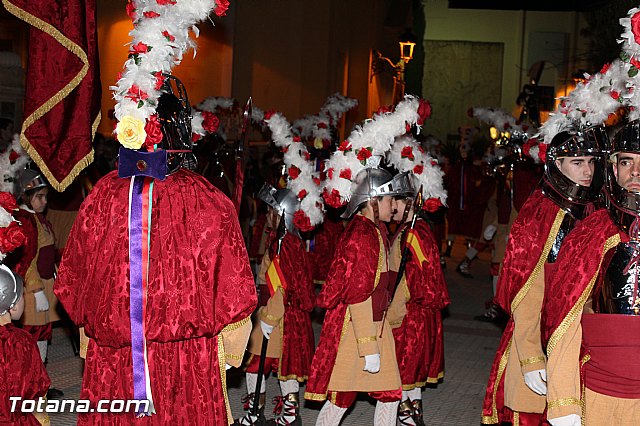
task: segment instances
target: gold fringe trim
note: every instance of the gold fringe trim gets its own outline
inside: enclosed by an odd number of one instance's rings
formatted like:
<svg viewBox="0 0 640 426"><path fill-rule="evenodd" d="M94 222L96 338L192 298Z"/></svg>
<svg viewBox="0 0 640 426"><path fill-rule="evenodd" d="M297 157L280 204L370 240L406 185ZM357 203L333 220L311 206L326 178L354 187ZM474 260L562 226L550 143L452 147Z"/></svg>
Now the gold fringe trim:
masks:
<svg viewBox="0 0 640 426"><path fill-rule="evenodd" d="M223 394L227 415L227 422L230 426L234 421L229 402L227 389L226 370L226 357L223 339L221 335L217 335L216 337L218 345L218 356L219 366L221 377L222 386Z"/></svg>
<svg viewBox="0 0 640 426"><path fill-rule="evenodd" d="M547 356L550 357L553 350L569 328L573 323L582 313L583 307L591 293L603 262L604 256L608 251L619 244L621 240L618 233L607 239L602 250L598 267L594 275L574 306L571 309L567 315L551 336L547 345Z"/></svg>
<svg viewBox="0 0 640 426"><path fill-rule="evenodd" d="M402 388L404 391L408 391L412 390L416 388L421 388L427 384L437 384L444 376L444 371L442 371L437 374L437 377L428 377L425 381L417 382L413 384L404 384L403 383Z"/></svg>
<svg viewBox="0 0 640 426"><path fill-rule="evenodd" d="M308 378L308 376L298 376L294 374L286 376L281 376L279 375L277 376L278 380L282 381L295 380L301 383L305 382Z"/></svg>
<svg viewBox="0 0 640 426"><path fill-rule="evenodd" d="M221 332L227 332L235 330L243 326L248 322L250 321L250 316L248 316L241 320L234 323L229 324L223 328Z"/></svg>
<svg viewBox="0 0 640 426"><path fill-rule="evenodd" d="M518 426L520 425L519 412L515 411L513 414L513 426Z"/></svg>
<svg viewBox="0 0 640 426"><path fill-rule="evenodd" d="M519 304L524 298L539 275L542 272L550 251L555 241L565 215L565 211L560 208L553 223L541 254L531 274L528 278L524 285L516 295L511 304L511 312L513 313Z"/></svg>
<svg viewBox="0 0 640 426"><path fill-rule="evenodd" d="M41 157L25 135L26 130L70 94L81 82L85 78L89 68L88 58L82 48L65 36L52 25L17 7L8 0L1 0L7 10L18 18L53 38L64 47L81 60L83 66L76 76L59 91L35 110L32 114L25 118L20 135L20 141L23 148L37 165L53 187L58 191L62 192L78 175L83 169L93 162L94 154L93 149L75 165L69 174L60 182L55 178ZM92 140L95 134L101 115L99 113L92 126Z"/></svg>
<svg viewBox="0 0 640 426"><path fill-rule="evenodd" d="M581 405L580 400L576 398L572 397L570 398L564 398L550 401L547 403L547 407L549 410L561 407L576 405Z"/></svg>
<svg viewBox="0 0 640 426"><path fill-rule="evenodd" d="M482 424L497 424L498 422L497 405L496 400L497 390L503 374L506 368L512 342L513 342L513 336L509 341L509 342L499 362L497 374L493 389L492 412L492 416L482 416Z"/></svg>
<svg viewBox="0 0 640 426"><path fill-rule="evenodd" d="M537 357L531 357L520 361L520 366L523 367L528 365L546 361L546 358L543 356L539 356Z"/></svg>

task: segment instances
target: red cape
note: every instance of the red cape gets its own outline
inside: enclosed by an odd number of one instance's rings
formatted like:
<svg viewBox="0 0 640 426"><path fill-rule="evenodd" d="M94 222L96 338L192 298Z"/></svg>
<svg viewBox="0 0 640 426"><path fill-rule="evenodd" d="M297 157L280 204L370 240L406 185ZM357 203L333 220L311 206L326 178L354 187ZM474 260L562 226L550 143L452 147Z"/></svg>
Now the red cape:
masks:
<svg viewBox="0 0 640 426"><path fill-rule="evenodd" d="M325 400L337 353L348 305L363 302L372 295L380 275L380 259L385 247L379 230L372 221L360 215L356 215L350 222L342 235L325 284L317 300L317 306L327 309L322 329L319 343L313 359L304 397L311 400Z"/></svg>
<svg viewBox="0 0 640 426"><path fill-rule="evenodd" d="M537 189L522 207L511 229L501 273L499 279L495 301L510 315L529 290L531 284L543 268L552 245L555 240L565 214L553 201L543 195L541 190ZM495 424L504 421L511 421L512 412L504 404L504 375L514 328L512 317L507 323L494 359L488 382L483 407L482 424Z"/></svg>
<svg viewBox="0 0 640 426"><path fill-rule="evenodd" d="M155 180L153 189L149 279L145 324L151 384L157 415L137 420L141 424L227 424L226 391L222 341L218 333L248 318L256 305L256 291L235 209L230 200L203 178L189 171L181 170L161 181ZM72 320L92 338L88 351L81 396L95 403L97 399L133 399L129 307L129 268L128 203L130 179L121 179L113 171L100 180L83 204L69 236L54 290ZM94 414L79 416L79 424L131 424L134 414Z"/></svg>

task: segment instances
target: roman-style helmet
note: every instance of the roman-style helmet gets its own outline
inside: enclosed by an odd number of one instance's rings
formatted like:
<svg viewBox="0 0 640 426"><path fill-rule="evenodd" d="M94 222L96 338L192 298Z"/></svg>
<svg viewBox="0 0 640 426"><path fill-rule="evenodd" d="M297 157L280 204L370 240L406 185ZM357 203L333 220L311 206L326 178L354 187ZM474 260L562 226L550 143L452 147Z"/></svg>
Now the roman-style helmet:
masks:
<svg viewBox="0 0 640 426"><path fill-rule="evenodd" d="M294 215L300 208L300 202L294 193L289 189L285 188L281 189L277 189L267 183L265 183L258 193L257 197L275 210L279 216L284 216L285 224L287 231L300 238L300 231L296 225L294 219Z"/></svg>
<svg viewBox="0 0 640 426"><path fill-rule="evenodd" d="M15 273L5 265L0 264L0 315L6 314L19 300L23 292L23 281L21 277Z"/></svg>

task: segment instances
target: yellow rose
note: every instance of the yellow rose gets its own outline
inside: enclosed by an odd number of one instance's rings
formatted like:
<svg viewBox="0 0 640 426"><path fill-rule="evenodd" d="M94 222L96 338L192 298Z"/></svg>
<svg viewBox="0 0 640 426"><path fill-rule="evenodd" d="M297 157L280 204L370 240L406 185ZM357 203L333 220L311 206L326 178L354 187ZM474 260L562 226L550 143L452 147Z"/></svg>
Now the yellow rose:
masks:
<svg viewBox="0 0 640 426"><path fill-rule="evenodd" d="M117 124L116 129L117 139L125 148L134 149L139 149L146 139L145 123L142 121L132 116L123 116Z"/></svg>

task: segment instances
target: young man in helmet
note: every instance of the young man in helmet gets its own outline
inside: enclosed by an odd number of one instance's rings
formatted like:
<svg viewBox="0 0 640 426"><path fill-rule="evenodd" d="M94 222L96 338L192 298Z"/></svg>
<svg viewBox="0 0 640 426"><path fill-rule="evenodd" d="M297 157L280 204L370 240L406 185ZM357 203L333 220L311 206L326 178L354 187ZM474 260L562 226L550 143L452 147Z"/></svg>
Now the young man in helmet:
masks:
<svg viewBox="0 0 640 426"><path fill-rule="evenodd" d="M10 400L11 397L34 400L44 396L50 384L50 380L42 362L35 342L31 335L23 330L13 326L12 321L18 321L24 312L23 280L6 266L0 263L0 357L3 363L0 373L0 378L3 384L0 391L0 424L25 425L37 425L41 424L33 413L21 411L21 401L15 402ZM16 409L12 411L11 407L16 403ZM46 418L46 413L42 413L42 419Z"/></svg>
<svg viewBox="0 0 640 426"><path fill-rule="evenodd" d="M554 426L568 426L613 424L626 425L636 424L640 401L640 372L636 367L640 351L640 328L636 316L640 314L640 295L638 291L638 256L640 237L638 230L640 209L640 124L637 120L626 125L612 138L605 190L608 208L597 211L582 222L571 232L565 241L556 262L558 272L546 281L545 303L541 318L543 343L547 353L548 421Z"/></svg>
<svg viewBox="0 0 640 426"><path fill-rule="evenodd" d="M599 191L598 178L600 147L606 136L603 127L596 126L581 130L564 131L554 136L548 148L544 175L540 187L524 203L511 229L497 288L496 302L510 317L500 342L490 375L483 408L482 424L497 424L503 421L524 424L539 424L546 405L546 359L541 342L540 327L540 316L545 288L545 279L554 273L553 265L564 239L578 222L585 217L588 206L597 198Z"/></svg>
<svg viewBox="0 0 640 426"><path fill-rule="evenodd" d="M268 423L276 425L303 425L300 416L299 384L307 379L314 350L314 338L310 315L314 307L315 295L308 254L293 219L295 213L300 207L300 202L293 192L288 188L277 189L266 183L257 196L268 205L267 226L271 231L267 248L262 260L257 279L259 286L259 309L255 318L248 349L251 355L246 371L247 394L244 398L245 415L236 421L237 426L258 424L263 415L265 399L265 381L270 372L277 373L282 395L276 398L275 418ZM250 413L253 406L257 383L263 335L268 341L263 379L261 383L259 415Z"/></svg>
<svg viewBox="0 0 640 426"><path fill-rule="evenodd" d="M325 283L317 300L317 305L327 310L321 333L320 341L314 356L305 393L305 399L321 401L327 399L317 419L316 425L338 425L347 409L354 403L358 392L365 392L377 400L373 425L395 425L397 409L401 396L401 383L396 360L394 340L388 321L382 321L391 298L392 284L389 279L387 258L388 244L384 222L390 221L396 208L391 174L379 168L366 167L357 174L351 185L351 195L343 217L352 217L342 236Z"/></svg>

